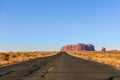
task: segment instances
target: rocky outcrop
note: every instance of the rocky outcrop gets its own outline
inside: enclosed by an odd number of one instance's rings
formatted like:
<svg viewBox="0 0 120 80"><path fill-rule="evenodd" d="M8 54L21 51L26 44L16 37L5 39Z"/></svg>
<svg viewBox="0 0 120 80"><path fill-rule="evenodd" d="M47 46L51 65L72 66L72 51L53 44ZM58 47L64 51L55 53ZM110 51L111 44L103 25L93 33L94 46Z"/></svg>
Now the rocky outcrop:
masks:
<svg viewBox="0 0 120 80"><path fill-rule="evenodd" d="M67 45L61 48L61 51L95 51L94 45L90 44L84 44L80 43L76 45Z"/></svg>
<svg viewBox="0 0 120 80"><path fill-rule="evenodd" d="M106 51L106 48L104 47L102 47L101 51Z"/></svg>

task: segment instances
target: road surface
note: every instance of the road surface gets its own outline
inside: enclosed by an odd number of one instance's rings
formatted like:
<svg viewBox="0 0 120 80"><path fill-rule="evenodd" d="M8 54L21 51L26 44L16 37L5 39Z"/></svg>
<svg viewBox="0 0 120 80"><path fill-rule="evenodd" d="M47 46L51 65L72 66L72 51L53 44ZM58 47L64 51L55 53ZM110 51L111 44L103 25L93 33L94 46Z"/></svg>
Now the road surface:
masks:
<svg viewBox="0 0 120 80"><path fill-rule="evenodd" d="M82 59L74 57L71 56L63 52L62 52L55 56L49 57L48 57L40 59L31 60L29 61L23 62L16 64L4 67L0 67L0 80L120 80L120 70L115 69L109 66L98 63L91 61L89 61Z"/></svg>

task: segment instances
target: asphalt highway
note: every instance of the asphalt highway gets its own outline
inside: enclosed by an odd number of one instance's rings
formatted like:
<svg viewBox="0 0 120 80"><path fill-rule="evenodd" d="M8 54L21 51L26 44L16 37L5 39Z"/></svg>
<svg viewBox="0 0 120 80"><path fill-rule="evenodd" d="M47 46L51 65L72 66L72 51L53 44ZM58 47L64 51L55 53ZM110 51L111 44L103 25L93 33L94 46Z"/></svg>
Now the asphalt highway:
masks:
<svg viewBox="0 0 120 80"><path fill-rule="evenodd" d="M37 59L24 62L22 62L17 64L9 65L11 66L0 67L0 80L120 80L120 70L114 68L110 66L102 64L95 62L82 59L71 56L66 53L62 52L57 55L49 57Z"/></svg>

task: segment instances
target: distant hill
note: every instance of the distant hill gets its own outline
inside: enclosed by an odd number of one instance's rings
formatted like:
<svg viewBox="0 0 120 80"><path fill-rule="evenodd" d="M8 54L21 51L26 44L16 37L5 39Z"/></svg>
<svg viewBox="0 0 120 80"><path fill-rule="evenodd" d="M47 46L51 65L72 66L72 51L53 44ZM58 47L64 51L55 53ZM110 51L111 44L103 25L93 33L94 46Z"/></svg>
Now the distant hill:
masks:
<svg viewBox="0 0 120 80"><path fill-rule="evenodd" d="M62 47L61 50L62 51L95 51L95 48L93 44L88 44L78 43L80 44L72 45L67 45Z"/></svg>

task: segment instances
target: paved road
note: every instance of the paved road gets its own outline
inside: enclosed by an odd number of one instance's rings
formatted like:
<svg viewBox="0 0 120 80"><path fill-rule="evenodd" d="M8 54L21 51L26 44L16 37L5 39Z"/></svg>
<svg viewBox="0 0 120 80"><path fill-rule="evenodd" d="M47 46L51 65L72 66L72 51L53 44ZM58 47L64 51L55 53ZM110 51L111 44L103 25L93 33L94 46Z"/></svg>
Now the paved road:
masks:
<svg viewBox="0 0 120 80"><path fill-rule="evenodd" d="M1 67L0 70L0 80L120 80L120 70L115 69L109 66L94 62L81 59L74 57L71 56L65 53L61 53L55 56L45 58L41 59L32 60L30 61L24 62L17 64L5 67Z"/></svg>

